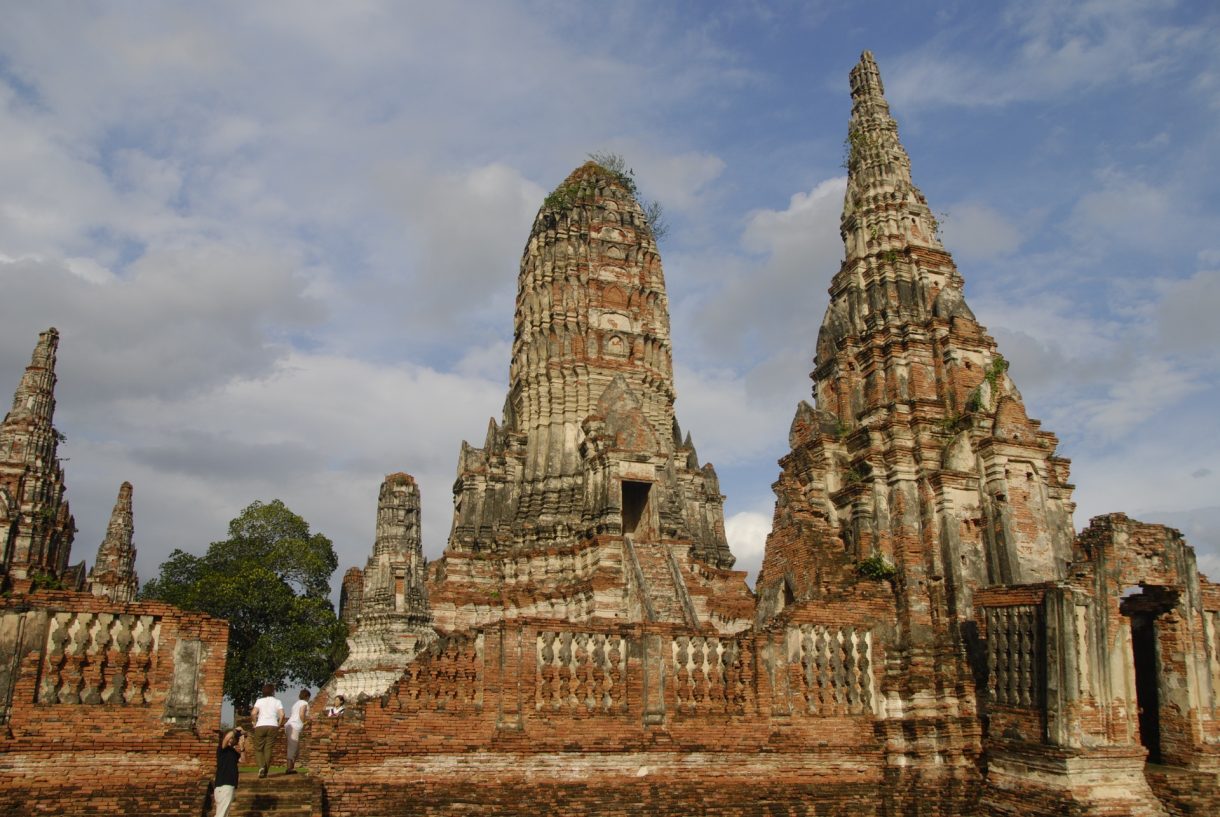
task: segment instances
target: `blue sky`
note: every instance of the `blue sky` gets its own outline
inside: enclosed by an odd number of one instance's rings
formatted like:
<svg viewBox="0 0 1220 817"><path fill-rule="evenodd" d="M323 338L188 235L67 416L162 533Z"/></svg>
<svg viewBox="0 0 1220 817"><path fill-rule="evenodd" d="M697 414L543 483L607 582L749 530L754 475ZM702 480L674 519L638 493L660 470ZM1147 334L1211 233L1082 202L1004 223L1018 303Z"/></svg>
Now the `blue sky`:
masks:
<svg viewBox="0 0 1220 817"><path fill-rule="evenodd" d="M147 579L174 546L200 553L249 501L279 497L334 540L343 566L362 565L371 550L377 488L384 473L405 469L422 483L425 552L440 555L451 519L451 489L461 439L479 442L504 401L518 259L540 200L592 151L619 151L634 169L643 193L664 203L672 229L661 247L671 301L679 420L721 475L731 543L742 567L756 570L772 507L771 487L797 401L807 398L814 341L838 261L849 70L864 48L875 52L913 169L966 280L968 302L997 339L1029 406L1073 461L1078 529L1093 515L1117 510L1182 528L1212 574L1220 577L1220 192L1220 15L1211 4L1161 1L974 3L367 2L5 4L0 57L0 390L14 388L40 329L61 329L59 414L70 500L80 529L73 556L91 562L121 481L134 482L139 573Z"/></svg>

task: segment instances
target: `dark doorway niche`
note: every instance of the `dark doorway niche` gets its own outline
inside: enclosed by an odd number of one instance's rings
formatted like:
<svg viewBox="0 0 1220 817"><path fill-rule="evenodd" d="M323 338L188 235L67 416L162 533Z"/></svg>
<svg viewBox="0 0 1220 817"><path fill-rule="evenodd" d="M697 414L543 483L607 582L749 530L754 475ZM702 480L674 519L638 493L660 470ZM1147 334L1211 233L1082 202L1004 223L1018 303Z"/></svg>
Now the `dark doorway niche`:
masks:
<svg viewBox="0 0 1220 817"><path fill-rule="evenodd" d="M622 480L622 523L624 535L631 535L642 534L646 528L648 500L651 483L638 482Z"/></svg>
<svg viewBox="0 0 1220 817"><path fill-rule="evenodd" d="M1142 585L1126 589L1120 602L1120 612L1129 618L1131 624L1132 646L1141 742L1148 752L1148 762L1159 763L1162 758L1159 690L1158 617L1174 608L1178 600L1179 590L1170 587Z"/></svg>
<svg viewBox="0 0 1220 817"><path fill-rule="evenodd" d="M1148 762L1159 763L1161 759L1157 649L1155 616L1145 611L1131 615L1132 641L1141 742L1148 751Z"/></svg>

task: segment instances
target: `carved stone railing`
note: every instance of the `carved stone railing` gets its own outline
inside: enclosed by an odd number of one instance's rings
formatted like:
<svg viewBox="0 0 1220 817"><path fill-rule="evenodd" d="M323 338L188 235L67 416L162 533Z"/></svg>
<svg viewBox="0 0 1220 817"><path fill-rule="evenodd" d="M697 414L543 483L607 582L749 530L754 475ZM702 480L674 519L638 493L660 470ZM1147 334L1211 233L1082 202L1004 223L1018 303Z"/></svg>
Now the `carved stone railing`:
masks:
<svg viewBox="0 0 1220 817"><path fill-rule="evenodd" d="M483 700L484 632L479 631L470 635L444 638L432 644L407 667L405 674L406 683L402 695L403 702L425 709L440 711L470 709L482 709Z"/></svg>
<svg viewBox="0 0 1220 817"><path fill-rule="evenodd" d="M158 616L85 612L58 612L51 616L47 625L47 636L37 700L42 704L109 704L146 705L151 703L150 682L155 667L161 620Z"/></svg>
<svg viewBox="0 0 1220 817"><path fill-rule="evenodd" d="M695 713L738 713L744 711L748 693L744 661L747 654L739 640L718 638L714 636L681 636L671 640L671 658L674 692L679 710Z"/></svg>
<svg viewBox="0 0 1220 817"><path fill-rule="evenodd" d="M872 637L870 631L851 628L806 624L789 629L790 652L794 668L800 672L796 690L799 698L803 698L805 712L822 715L853 715L873 712L876 695L873 676Z"/></svg>
<svg viewBox="0 0 1220 817"><path fill-rule="evenodd" d="M985 608L987 641L988 676L987 689L989 703L994 705L1030 709L1041 709L1044 705L1044 624L1039 606L1028 604Z"/></svg>
<svg viewBox="0 0 1220 817"><path fill-rule="evenodd" d="M535 710L584 709L590 711L617 711L625 706L627 655L627 640L615 633L589 633L544 631L538 633L536 642Z"/></svg>

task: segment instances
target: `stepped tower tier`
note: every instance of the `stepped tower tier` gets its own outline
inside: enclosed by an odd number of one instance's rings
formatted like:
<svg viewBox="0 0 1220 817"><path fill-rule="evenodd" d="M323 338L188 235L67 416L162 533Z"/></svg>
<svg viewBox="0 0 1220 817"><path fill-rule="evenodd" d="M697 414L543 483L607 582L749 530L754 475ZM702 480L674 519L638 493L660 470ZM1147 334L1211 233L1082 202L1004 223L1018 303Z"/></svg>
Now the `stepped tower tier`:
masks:
<svg viewBox="0 0 1220 817"><path fill-rule="evenodd" d="M573 172L544 202L535 219L520 265L508 393L501 422L491 421L483 447L461 446L456 484L454 521L445 556L429 574L437 626L449 630L514 615L542 615L574 620L597 618L662 621L733 628L748 626L750 598L725 540L722 498L714 468L700 465L690 436L683 437L675 417L668 306L661 264L653 234L628 174L590 161Z"/></svg>
<svg viewBox="0 0 1220 817"><path fill-rule="evenodd" d="M425 566L420 535L420 495L415 479L409 474L399 472L387 476L380 487L374 548L364 571L352 567L343 578L340 617L349 627L348 655L328 686L328 691L352 697L380 695L397 679L419 650L435 640L423 579Z"/></svg>
<svg viewBox="0 0 1220 817"><path fill-rule="evenodd" d="M51 328L40 334L31 359L15 392L12 407L0 425L0 545L3 549L0 574L6 587L41 575L60 580L78 590L83 577L83 564L69 568L68 561L76 527L65 496L64 474L57 453L60 437L53 425L56 353L59 339L58 330Z"/></svg>
<svg viewBox="0 0 1220 817"><path fill-rule="evenodd" d="M121 485L104 540L99 547L94 567L89 573L87 583L90 593L117 603L126 603L135 601L138 588L138 578L135 571L136 550L133 545L134 530L132 500L133 486L127 481Z"/></svg>

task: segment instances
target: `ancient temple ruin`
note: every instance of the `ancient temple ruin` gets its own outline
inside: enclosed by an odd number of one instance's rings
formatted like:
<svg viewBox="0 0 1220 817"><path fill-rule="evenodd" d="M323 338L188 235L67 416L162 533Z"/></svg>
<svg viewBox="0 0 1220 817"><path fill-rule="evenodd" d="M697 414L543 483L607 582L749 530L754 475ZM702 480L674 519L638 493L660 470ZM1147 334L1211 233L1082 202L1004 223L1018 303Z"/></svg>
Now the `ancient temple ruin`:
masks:
<svg viewBox="0 0 1220 817"><path fill-rule="evenodd" d="M42 332L0 431L0 651L0 815L129 813L199 815L214 762L213 734L219 725L228 627L224 621L159 603L136 602L131 484L123 483L94 567L86 577L83 563L68 566L75 527L68 505L58 446L63 439L54 426L57 330Z"/></svg>
<svg viewBox="0 0 1220 817"><path fill-rule="evenodd" d="M332 800L351 814L438 814L456 802L491 813L1160 815L1211 814L1220 808L1220 590L1198 574L1193 553L1176 531L1111 514L1075 535L1068 461L1056 453L1057 439L1029 417L999 349L966 305L960 276L910 170L874 59L867 51L852 71L847 186L840 228L846 250L816 342L813 402L798 406L777 483L774 521L754 595L731 569L715 472L701 465L674 417L667 309L659 257L630 179L594 162L577 169L540 208L521 263L508 400L480 449L463 444L455 487L454 524L444 556L430 567L400 559L400 588L424 585L436 641L423 640L395 679L379 675L356 719L320 727L313 762ZM371 563L349 577L360 623L373 609Z"/></svg>
<svg viewBox="0 0 1220 817"><path fill-rule="evenodd" d="M490 421L482 449L462 443L455 489L453 528L443 558L432 566L428 578L430 605L438 629L452 632L515 617L541 617L566 621L669 622L728 634L748 627L753 604L742 573L729 570L733 562L724 533L723 502L714 468L699 464L690 436L682 436L675 414L667 295L656 243L629 176L591 161L576 170L550 195L536 216L520 265L508 393L501 422Z"/></svg>
<svg viewBox="0 0 1220 817"><path fill-rule="evenodd" d="M57 589L89 592L116 602L133 602L138 588L133 541L132 485L123 482L93 569L86 574L84 562L68 565L76 529L67 498L64 471L57 450L64 437L54 426L56 367L59 333L53 326L40 334L30 361L15 391L12 406L0 427L0 591L25 593L41 585Z"/></svg>
<svg viewBox="0 0 1220 817"><path fill-rule="evenodd" d="M852 69L842 261L816 341L812 401L798 405L776 483L774 522L754 592L731 566L717 478L676 423L666 290L653 231L628 173L595 161L578 168L542 202L521 259L507 400L480 448L462 443L454 488L454 522L443 556L429 565L421 554L419 489L407 473L390 474L380 488L375 541L367 564L344 575L340 615L349 626L350 655L320 697L344 693L353 703L342 717L316 720L308 740L310 774L324 790L313 812L349 815L485 814L826 815L1174 817L1220 813L1220 588L1198 573L1193 552L1177 531L1110 513L1075 534L1069 464L1027 409L996 344L966 305L961 277L912 174L871 53ZM146 809L154 792L166 813L199 813L223 671L224 623L159 605L133 604L131 488L124 484L86 593L30 593L36 574L82 586L84 569L67 567L72 533L52 422L56 332L42 334L0 434L0 522L5 538L0 619L0 789L0 803L54 808L59 786L84 792L66 811L88 814L119 769L123 811ZM166 751L132 754L127 731L133 723ZM66 747L74 753L74 774L62 774L49 758Z"/></svg>

